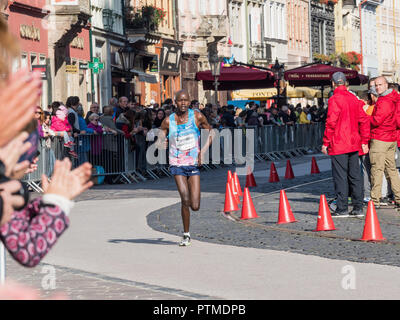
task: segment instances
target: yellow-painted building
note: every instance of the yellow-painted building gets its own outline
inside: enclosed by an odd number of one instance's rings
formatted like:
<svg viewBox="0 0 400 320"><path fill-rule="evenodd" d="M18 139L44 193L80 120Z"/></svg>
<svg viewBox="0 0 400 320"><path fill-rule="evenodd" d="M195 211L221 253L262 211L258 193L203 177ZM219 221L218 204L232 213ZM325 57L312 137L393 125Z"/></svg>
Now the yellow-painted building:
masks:
<svg viewBox="0 0 400 320"><path fill-rule="evenodd" d="M356 4L353 0L350 1L338 0L338 2L335 6L335 31L336 53L342 53L351 51L360 52L360 22L358 6Z"/></svg>

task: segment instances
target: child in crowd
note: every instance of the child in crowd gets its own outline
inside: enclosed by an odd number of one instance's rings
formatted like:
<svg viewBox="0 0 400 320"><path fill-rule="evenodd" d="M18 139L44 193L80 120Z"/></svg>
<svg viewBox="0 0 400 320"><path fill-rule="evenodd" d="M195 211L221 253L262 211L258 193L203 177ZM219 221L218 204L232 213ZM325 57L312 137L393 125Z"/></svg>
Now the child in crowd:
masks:
<svg viewBox="0 0 400 320"><path fill-rule="evenodd" d="M70 155L74 158L79 158L73 149L74 144L75 146L74 140L72 136L72 129L69 123L67 118L68 112L67 108L64 106L60 106L56 112L56 115L52 117L51 121L51 125L50 129L56 132L61 132L63 133L64 141L64 147L69 149L69 155Z"/></svg>

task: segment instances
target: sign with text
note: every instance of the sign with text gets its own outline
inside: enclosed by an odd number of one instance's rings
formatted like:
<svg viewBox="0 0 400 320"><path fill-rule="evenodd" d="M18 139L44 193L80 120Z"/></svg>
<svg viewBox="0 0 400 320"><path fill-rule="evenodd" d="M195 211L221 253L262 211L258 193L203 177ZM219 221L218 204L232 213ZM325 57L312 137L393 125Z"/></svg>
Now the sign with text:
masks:
<svg viewBox="0 0 400 320"><path fill-rule="evenodd" d="M78 65L66 65L66 73L71 73L75 74L78 73Z"/></svg>
<svg viewBox="0 0 400 320"><path fill-rule="evenodd" d="M81 70L85 70L89 69L89 64L87 63L79 63L79 69Z"/></svg>
<svg viewBox="0 0 400 320"><path fill-rule="evenodd" d="M37 71L41 72L41 79L43 80L47 80L47 65L32 65L32 71Z"/></svg>

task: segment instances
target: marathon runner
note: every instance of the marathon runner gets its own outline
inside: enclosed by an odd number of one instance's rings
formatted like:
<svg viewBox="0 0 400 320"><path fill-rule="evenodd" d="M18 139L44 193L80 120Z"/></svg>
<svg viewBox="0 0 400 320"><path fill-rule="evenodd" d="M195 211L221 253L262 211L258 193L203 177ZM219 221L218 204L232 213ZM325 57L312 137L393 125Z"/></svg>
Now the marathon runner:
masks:
<svg viewBox="0 0 400 320"><path fill-rule="evenodd" d="M202 163L202 157L209 147L212 141L212 131L210 131L209 139L200 150L200 129L212 129L204 115L200 112L193 110L189 108L190 104L189 95L184 89L176 93L175 101L177 107L176 112L172 114L163 121L160 128L165 138L168 131L169 149L169 156L170 172L174 177L181 199L181 211L184 233L179 246L187 246L191 244L191 239L189 231L190 223L190 208L194 211L198 211L200 207L200 167ZM166 139L159 139L162 141L166 144Z"/></svg>

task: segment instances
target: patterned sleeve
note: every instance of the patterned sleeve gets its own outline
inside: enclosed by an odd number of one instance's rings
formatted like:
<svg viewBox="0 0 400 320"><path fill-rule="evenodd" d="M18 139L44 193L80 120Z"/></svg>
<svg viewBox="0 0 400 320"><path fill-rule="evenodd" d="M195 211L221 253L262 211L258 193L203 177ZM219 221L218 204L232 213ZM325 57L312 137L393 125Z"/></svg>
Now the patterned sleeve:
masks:
<svg viewBox="0 0 400 320"><path fill-rule="evenodd" d="M63 232L69 227L69 219L63 211L57 206L45 204L41 201L41 198L37 198L29 203L27 207L20 211L14 212L13 216L10 221L1 227L0 232L0 239L14 259L22 265L28 267L35 267L44 257L54 245Z"/></svg>

